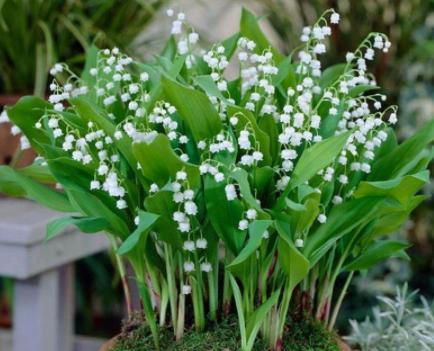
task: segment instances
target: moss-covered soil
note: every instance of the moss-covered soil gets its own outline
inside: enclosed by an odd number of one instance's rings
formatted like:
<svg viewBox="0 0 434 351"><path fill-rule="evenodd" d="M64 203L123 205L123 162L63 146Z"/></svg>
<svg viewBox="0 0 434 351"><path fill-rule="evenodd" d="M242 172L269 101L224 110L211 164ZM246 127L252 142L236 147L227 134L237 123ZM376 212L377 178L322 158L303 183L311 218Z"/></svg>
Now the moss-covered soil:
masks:
<svg viewBox="0 0 434 351"><path fill-rule="evenodd" d="M239 337L238 326L235 318L230 318L220 323L212 326L204 332L198 333L193 330L186 332L182 340L177 342L174 339L172 330L167 328L161 330L161 350L166 351L239 351ZM283 351L339 351L336 341L336 335L326 330L322 324L316 321L309 319L304 319L295 323L289 323L283 341ZM121 335L116 345L111 351L154 351L152 339L148 328L138 321L129 322L124 324ZM254 347L254 351L264 351L269 350L268 345L258 337Z"/></svg>

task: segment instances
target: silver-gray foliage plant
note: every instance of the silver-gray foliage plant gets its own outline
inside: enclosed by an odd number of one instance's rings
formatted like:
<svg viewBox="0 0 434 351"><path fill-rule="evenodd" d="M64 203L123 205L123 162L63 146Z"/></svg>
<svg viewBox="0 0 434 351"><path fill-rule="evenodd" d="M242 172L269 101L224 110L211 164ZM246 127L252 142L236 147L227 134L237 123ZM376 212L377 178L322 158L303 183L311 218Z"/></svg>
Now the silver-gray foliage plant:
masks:
<svg viewBox="0 0 434 351"><path fill-rule="evenodd" d="M373 309L373 318L368 317L362 322L358 322L354 320L350 321L352 329L351 335L345 338L353 345L358 345L362 351L385 351L434 350L434 304L430 305L424 297L420 297L420 304L415 304L416 291L409 293L407 285L405 285L401 288L397 288L397 295L393 298L382 296L378 297L382 304Z"/></svg>

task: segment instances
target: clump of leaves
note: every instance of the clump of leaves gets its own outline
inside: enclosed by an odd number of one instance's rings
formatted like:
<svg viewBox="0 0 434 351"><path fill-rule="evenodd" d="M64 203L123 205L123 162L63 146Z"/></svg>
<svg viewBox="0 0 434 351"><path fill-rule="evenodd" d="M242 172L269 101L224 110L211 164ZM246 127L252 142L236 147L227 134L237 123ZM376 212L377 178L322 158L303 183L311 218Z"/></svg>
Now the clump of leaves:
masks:
<svg viewBox="0 0 434 351"><path fill-rule="evenodd" d="M352 329L351 335L345 338L354 345L361 347L362 351L387 351L394 350L398 351L419 350L424 350L428 351L434 349L434 304L430 306L428 302L422 297L420 297L420 304L416 305L414 300L417 295L417 291L409 293L406 284L402 288L398 288L396 296L393 298L382 296L378 297L381 304L373 309L373 314L372 318L368 317L363 322L359 322L352 320L350 322Z"/></svg>

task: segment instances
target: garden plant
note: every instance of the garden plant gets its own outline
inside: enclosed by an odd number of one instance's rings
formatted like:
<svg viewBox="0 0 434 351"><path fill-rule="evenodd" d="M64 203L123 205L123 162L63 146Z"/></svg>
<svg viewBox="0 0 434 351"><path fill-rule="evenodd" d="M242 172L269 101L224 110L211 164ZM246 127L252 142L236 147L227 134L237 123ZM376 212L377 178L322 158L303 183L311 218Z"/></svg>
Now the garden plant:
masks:
<svg viewBox="0 0 434 351"><path fill-rule="evenodd" d="M27 197L68 215L49 223L46 238L51 238L68 226L75 225L85 233L106 232L116 253L119 271L125 282L125 263L132 265L147 324L152 334L155 349L160 349L160 332L170 330L178 341L192 328L199 332L225 317L235 313L241 351L253 350L259 339L273 350L288 349L284 337L292 305L302 309L305 318L315 318L332 330L346 291L354 274L392 256L406 259L407 243L387 238L426 197L417 192L429 179L427 166L433 156L429 145L434 140L434 120L399 145L392 127L397 121L397 106L389 106L367 67L376 56L388 51L391 44L384 34L372 33L352 52L347 52L344 63L322 69L320 58L326 51L328 38L339 22L340 15L330 8L312 26L303 28L300 47L286 57L273 47L262 32L254 15L242 10L239 32L206 50L200 48L198 34L189 26L184 14L168 10L168 15L174 18L170 38L162 53L149 62L138 62L118 50L90 48L83 73L78 77L66 64L58 63L50 70L54 76L48 101L35 97L24 97L4 114L22 134L22 146L34 148L40 156L31 167L15 170L4 166L0 168L0 190L11 195ZM229 64L239 68L237 78L229 80L224 73ZM342 289L335 289L336 280L342 273L346 280ZM125 283L126 300L131 313L129 290Z"/></svg>

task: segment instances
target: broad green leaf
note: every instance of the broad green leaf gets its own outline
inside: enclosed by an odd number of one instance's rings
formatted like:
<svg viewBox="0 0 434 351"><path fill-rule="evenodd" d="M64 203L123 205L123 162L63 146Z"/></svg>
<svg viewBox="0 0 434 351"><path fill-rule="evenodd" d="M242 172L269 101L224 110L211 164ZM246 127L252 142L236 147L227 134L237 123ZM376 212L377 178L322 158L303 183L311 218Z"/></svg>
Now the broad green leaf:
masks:
<svg viewBox="0 0 434 351"><path fill-rule="evenodd" d="M86 55L84 68L82 73L81 75L81 79L89 86L93 86L96 82L96 77L90 74L90 70L97 67L97 63L98 49L93 43L86 51Z"/></svg>
<svg viewBox="0 0 434 351"><path fill-rule="evenodd" d="M199 185L200 179L200 174L197 166L183 161L178 157L172 148L166 135L162 134L158 134L149 144L145 142L135 143L133 145L133 154L141 166L141 170L145 178L157 183L160 187L164 185L170 180L175 181L177 172L182 170L186 172L190 185L190 187L195 188Z"/></svg>
<svg viewBox="0 0 434 351"><path fill-rule="evenodd" d="M57 191L52 188L45 186L30 178L7 166L0 166L0 191L12 196L24 196L37 202L44 206L58 211L67 212L73 212L73 208L67 198L63 193Z"/></svg>
<svg viewBox="0 0 434 351"><path fill-rule="evenodd" d="M386 132L387 136L386 140L382 142L380 146L374 151L375 155L375 159L379 159L388 154L398 147L398 143L394 129L390 128L386 128L385 127L384 132Z"/></svg>
<svg viewBox="0 0 434 351"><path fill-rule="evenodd" d="M272 80L272 84L275 86L282 84L285 91L286 91L288 87L295 87L297 83L296 82L296 75L295 71L294 66L291 61L292 61L290 55L281 61L278 66L278 71L277 75L273 76Z"/></svg>
<svg viewBox="0 0 434 351"><path fill-rule="evenodd" d="M139 211L138 215L139 219L139 223L137 227L134 232L130 234L122 244L117 251L118 255L123 255L129 252L135 248L141 243L144 244L148 235L150 230L153 226L159 217L159 215L143 211ZM143 247L139 246L140 249L143 249Z"/></svg>
<svg viewBox="0 0 434 351"><path fill-rule="evenodd" d="M422 195L418 195L410 199L406 207L402 209L402 206L397 207L395 211L385 214L375 220L375 222L372 226L370 232L370 237L373 238L392 233L396 232L401 226L405 222L406 222L411 212L419 205L429 197Z"/></svg>
<svg viewBox="0 0 434 351"><path fill-rule="evenodd" d="M81 232L88 233L96 233L104 230L107 228L108 224L107 220L103 218L99 217L79 217L68 216L59 218L53 220L47 224L46 233L46 240L49 240L65 231L68 227L72 226L76 226Z"/></svg>
<svg viewBox="0 0 434 351"><path fill-rule="evenodd" d="M235 33L221 42L221 44L225 49L224 55L230 60L237 48L238 41L241 35L239 34L241 33Z"/></svg>
<svg viewBox="0 0 434 351"><path fill-rule="evenodd" d="M344 133L342 134L331 137L319 142L308 148L303 152L300 158L297 162L292 175L292 179L290 184L293 188L303 183L313 177L319 171L334 161L345 145L349 135L349 133Z"/></svg>
<svg viewBox="0 0 434 351"><path fill-rule="evenodd" d="M384 181L361 182L354 194L355 199L368 196L376 197L374 196L386 196L394 198L404 205L408 203L410 198L425 184L429 182L429 171L427 170L415 174Z"/></svg>
<svg viewBox="0 0 434 351"><path fill-rule="evenodd" d="M226 99L218 88L214 80L208 75L199 75L201 76L194 77L194 81L207 95L216 97L223 101L226 101Z"/></svg>
<svg viewBox="0 0 434 351"><path fill-rule="evenodd" d="M246 236L245 232L238 229L239 222L242 218L243 212L243 206L238 199L228 201L226 197L225 188L226 183L222 182L218 183L210 176L206 176L204 183L204 190L206 207L208 212L209 219L214 229L220 238L234 255L236 255L240 252Z"/></svg>
<svg viewBox="0 0 434 351"><path fill-rule="evenodd" d="M340 205L334 206L328 215L327 222L321 225L312 233L308 236L305 242L304 253L309 259L312 265L316 264L318 261L337 240L347 234L355 230L360 226L368 222L377 216L382 214L378 211L381 206L386 204L387 198L375 197L366 197L347 201Z"/></svg>
<svg viewBox="0 0 434 351"><path fill-rule="evenodd" d="M249 224L248 233L249 231L249 238L247 243L238 255L226 268L230 270L234 273L238 270L242 268L246 261L251 255L255 253L260 246L263 238L264 233L273 222L270 220L255 220Z"/></svg>
<svg viewBox="0 0 434 351"><path fill-rule="evenodd" d="M109 224L107 231L122 238L126 238L130 231L127 224L115 213L111 210L99 199L95 196L87 192L73 189L69 189L67 192L68 197L75 210L80 212L87 216L92 217L102 218L106 219Z"/></svg>
<svg viewBox="0 0 434 351"><path fill-rule="evenodd" d="M408 258L404 250L411 246L407 243L393 240L381 240L373 243L359 256L344 266L343 270L350 271L355 271L367 269L384 260L393 257Z"/></svg>
<svg viewBox="0 0 434 351"><path fill-rule="evenodd" d="M310 267L309 261L295 246L291 238L288 226L279 219L275 223L276 230L279 235L278 244L278 260L288 278L289 285L291 290L305 278L309 271Z"/></svg>
<svg viewBox="0 0 434 351"><path fill-rule="evenodd" d="M175 37L172 34L167 41L160 55L166 58L171 61L172 61L175 56L177 52L177 46Z"/></svg>
<svg viewBox="0 0 434 351"><path fill-rule="evenodd" d="M248 204L252 208L253 208L263 215L263 216L268 218L268 216L261 207L252 193L250 188L249 175L246 170L240 168L236 168L233 172L228 175L237 181L239 188L243 198Z"/></svg>
<svg viewBox="0 0 434 351"><path fill-rule="evenodd" d="M262 166L267 165L271 165L272 161L270 151L270 138L258 125L254 116L251 111L245 109L241 107L232 105L228 105L227 110L228 118L229 118L235 115L238 119L238 122L234 128L238 131L242 130L247 125L249 130L254 132L256 141L259 143L259 149L263 154L263 160L259 164Z"/></svg>
<svg viewBox="0 0 434 351"><path fill-rule="evenodd" d="M14 106L7 108L7 112L10 119L14 124L18 126L23 133L28 139L31 145L38 153L43 154L43 150L41 145L50 143L50 139L41 129L37 129L35 125L46 112L46 110L52 108L51 104L38 97L30 96L26 96L21 98Z"/></svg>
<svg viewBox="0 0 434 351"><path fill-rule="evenodd" d="M278 130L277 125L274 119L271 115L265 115L259 120L258 125L261 130L268 135L269 139L269 152L272 160L272 164L276 164L280 149L280 145L278 142L278 137L279 133Z"/></svg>
<svg viewBox="0 0 434 351"><path fill-rule="evenodd" d="M144 204L146 209L151 212L160 215L155 225L156 231L159 239L170 244L175 248L181 249L183 241L180 233L177 228L177 223L172 219L173 214L177 209L176 204L173 200L173 192L171 191L161 190L153 195L146 198Z"/></svg>
<svg viewBox="0 0 434 351"><path fill-rule="evenodd" d="M128 221L125 212L116 208L116 198L112 197L104 190L94 190L90 191L90 184L94 177L94 169L79 162L77 162L68 157L60 156L61 157L56 157L58 149L50 147L45 147L47 155L54 156L49 158L48 162L49 170L66 191L71 190L76 190L80 192L90 192L103 203L107 207L113 212L118 214L124 221ZM135 185L131 186L131 181L125 178L124 183L128 193L137 193L137 189ZM131 205L134 209L138 205L134 196L131 196L126 199L132 201Z"/></svg>
<svg viewBox="0 0 434 351"><path fill-rule="evenodd" d="M264 34L259 25L256 16L249 11L245 7L242 10L240 25L240 33L242 36L254 41L256 44L255 53L262 54L264 50L270 49L273 54L273 58L276 63L278 63L284 58L278 50L272 46Z"/></svg>
<svg viewBox="0 0 434 351"><path fill-rule="evenodd" d="M205 94L201 92L185 86L163 75L162 80L162 86L166 97L169 102L176 107L178 112L186 123L191 131L196 142L214 137L216 135L222 130L222 123L219 115Z"/></svg>
<svg viewBox="0 0 434 351"><path fill-rule="evenodd" d="M379 88L378 86L372 85L358 85L349 89L348 96L353 98L356 97L365 92L373 90L378 90Z"/></svg>
<svg viewBox="0 0 434 351"><path fill-rule="evenodd" d="M322 89L330 87L336 83L339 78L344 72L347 65L343 63L339 64L338 64L331 66L324 70L320 78L319 84Z"/></svg>
<svg viewBox="0 0 434 351"><path fill-rule="evenodd" d="M47 165L37 164L39 163L34 163L29 166L23 168L17 169L17 172L36 181L40 183L50 184L54 184L56 181L49 169Z"/></svg>
<svg viewBox="0 0 434 351"><path fill-rule="evenodd" d="M324 168L335 160L345 145L349 135L349 132L330 137L315 144L307 149L305 149L296 164L289 183L279 198L276 205L276 209L282 209L284 205L284 199L289 195L290 191L316 175L318 171Z"/></svg>
<svg viewBox="0 0 434 351"><path fill-rule="evenodd" d="M304 205L305 209L298 214L297 222L295 228L295 233L303 233L308 231L314 222L318 215L320 210L319 209L320 201L318 192L310 196L305 200Z"/></svg>
<svg viewBox="0 0 434 351"><path fill-rule="evenodd" d="M409 171L420 161L420 157L416 157L419 155L423 157L421 153L428 145L434 141L434 119L425 125L411 137L395 148L374 162L371 173L368 178L368 180L376 181L377 180L384 180L405 175Z"/></svg>
<svg viewBox="0 0 434 351"><path fill-rule="evenodd" d="M262 325L267 315L270 311L278 302L279 297L280 293L280 289L278 289L263 303L260 305L248 319L246 329L248 339L247 344L247 349L252 349L258 332Z"/></svg>

